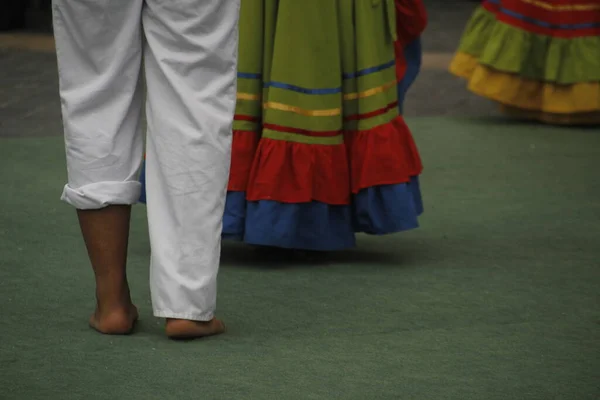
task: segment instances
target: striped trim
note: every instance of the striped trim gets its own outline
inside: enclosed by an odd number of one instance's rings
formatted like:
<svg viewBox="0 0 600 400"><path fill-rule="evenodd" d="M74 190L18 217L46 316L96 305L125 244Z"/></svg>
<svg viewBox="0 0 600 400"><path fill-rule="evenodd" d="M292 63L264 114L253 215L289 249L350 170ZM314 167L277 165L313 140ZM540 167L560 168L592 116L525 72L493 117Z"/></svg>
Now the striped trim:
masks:
<svg viewBox="0 0 600 400"><path fill-rule="evenodd" d="M368 89L362 92L353 93L349 93L344 95L344 100L352 100L369 97L383 92L389 89L394 87L398 84L398 80L394 80L387 83L378 87Z"/></svg>
<svg viewBox="0 0 600 400"><path fill-rule="evenodd" d="M343 130L329 131L314 131L273 124L265 124L262 126L263 132L263 137L279 140L311 144L335 145L343 143ZM262 106L266 109L288 112L309 117L333 117L342 115L342 108L323 109L311 110L278 102L265 102ZM343 87L312 89L288 84L281 82L272 81L263 83L263 88L274 88L288 90L309 95L318 95L339 94L343 93ZM370 97L386 91L395 87L399 82L395 79L378 87L371 88L360 92L347 93L343 95L343 101L350 101ZM395 67L397 61L393 60L377 66L364 69L351 73L343 74L343 80L355 79ZM380 109L368 113L345 116L344 120L356 122L384 115L398 106L398 102L396 101ZM237 100L260 101L262 96L258 94L238 92ZM251 122L261 124L261 118L249 115L236 114L233 120ZM247 73L238 73L238 78L247 79L262 79L261 74Z"/></svg>
<svg viewBox="0 0 600 400"><path fill-rule="evenodd" d="M290 112L301 115L305 116L316 117L327 117L341 115L342 109L340 108L313 110L304 109L299 107L287 105L282 103L274 102L267 102L263 104L263 109L271 109L281 111Z"/></svg>
<svg viewBox="0 0 600 400"><path fill-rule="evenodd" d="M265 129L262 136L264 138L289 142L319 145L342 145L344 142L344 136L340 133L334 136L308 136L308 135L269 129Z"/></svg>
<svg viewBox="0 0 600 400"><path fill-rule="evenodd" d="M352 121L356 121L369 119L377 116L385 114L390 111L398 107L398 103L399 102L395 101L382 108L368 113L351 115L346 117L345 116L345 120Z"/></svg>
<svg viewBox="0 0 600 400"><path fill-rule="evenodd" d="M368 68L352 73L347 73L342 75L344 80L345 79L351 79L382 71L389 68L396 66L396 62L397 61L393 60L378 66Z"/></svg>
<svg viewBox="0 0 600 400"><path fill-rule="evenodd" d="M557 5L551 4L545 1L537 0L518 0L524 3L531 5L550 11L591 11L600 10L600 4L567 4Z"/></svg>
<svg viewBox="0 0 600 400"><path fill-rule="evenodd" d="M290 112L301 115L313 117L327 117L341 115L343 109L339 108L312 110L306 109L277 102L267 102L263 104L263 109L274 109L274 110ZM398 82L395 80L379 87L369 89L365 91L357 93L351 93L344 95L344 100L349 101L361 98L366 98L383 92L396 86ZM237 99L252 100L259 100L259 97L253 98L248 98L251 96L244 96Z"/></svg>
<svg viewBox="0 0 600 400"><path fill-rule="evenodd" d="M506 8L502 6L502 0L487 0L487 3L495 6L489 11L495 12L499 12L505 15L543 28L563 30L576 30L600 28L600 22L595 22L575 24L555 24L521 14L515 11Z"/></svg>
<svg viewBox="0 0 600 400"><path fill-rule="evenodd" d="M344 100L355 100L360 98L364 98L369 97L381 93L394 87L398 84L398 80L393 80L383 85L360 92L347 93L343 97ZM237 100L257 101L261 99L261 95L256 95L249 93L237 93ZM307 114L314 111L306 110ZM293 108L293 106L284 106L286 107Z"/></svg>
<svg viewBox="0 0 600 400"><path fill-rule="evenodd" d="M321 88L317 89L311 88L307 88L276 81L270 81L263 83L263 88L274 88L293 91L304 94L313 95L326 95L342 93L342 87L328 88ZM351 73L346 73L342 75L343 80L352 79L383 71L396 66L396 60L392 60L377 66L364 69ZM241 79L261 79L263 74L252 73L238 72L237 76ZM245 97L237 97L246 100L251 94L244 94Z"/></svg>
<svg viewBox="0 0 600 400"><path fill-rule="evenodd" d="M234 121L245 121L259 123L261 120L261 118L253 116L239 114L235 114L234 117Z"/></svg>
<svg viewBox="0 0 600 400"><path fill-rule="evenodd" d="M273 109L283 111L287 111L303 115L303 113L310 113L312 114L307 116L320 116L325 117L341 115L341 108L318 110L307 110L296 107L294 107L279 103L269 102L271 103L265 103L264 108L269 109ZM384 107L367 113L349 115L344 117L345 120L350 121L357 121L364 120L385 114L398 106L398 101L390 103ZM253 116L240 114L235 114L234 120L241 121L260 122L261 118Z"/></svg>
<svg viewBox="0 0 600 400"><path fill-rule="evenodd" d="M333 88L329 88L315 89L305 88L280 82L270 81L272 82L265 82L263 85L264 88L274 88L287 90L310 95L322 95L337 94L342 92L342 87Z"/></svg>
<svg viewBox="0 0 600 400"><path fill-rule="evenodd" d="M312 110L277 102L267 102L262 104L264 109L270 109L287 112L291 112L300 115L312 117L328 117L341 115L342 111L342 108L322 109ZM350 101L362 98L366 98L378 94L395 87L399 82L395 80L381 86L369 89L362 92L354 93L349 93L343 96L345 101ZM237 100L257 101L261 100L261 96L247 93L237 93Z"/></svg>
<svg viewBox="0 0 600 400"><path fill-rule="evenodd" d="M262 79L262 74L258 73L252 73L238 72L237 74L237 78L240 79Z"/></svg>
<svg viewBox="0 0 600 400"><path fill-rule="evenodd" d="M278 132L291 133L308 136L315 137L331 137L343 134L341 130L327 131L316 131L303 129L280 125L274 124L264 124L263 128L269 130L277 131Z"/></svg>
<svg viewBox="0 0 600 400"><path fill-rule="evenodd" d="M326 131L317 131L298 128L268 123L263 124L263 129L285 133L315 137L330 137L342 134L342 130ZM357 121L366 120L378 116L383 115L394 109L398 106L397 100L380 109L367 113L350 115L343 118L347 121ZM240 121L249 121L251 122L260 123L260 118L246 115L236 114L233 120Z"/></svg>
<svg viewBox="0 0 600 400"><path fill-rule="evenodd" d="M235 95L238 100L257 101L261 99L261 96L259 95L248 93L243 93L239 92Z"/></svg>

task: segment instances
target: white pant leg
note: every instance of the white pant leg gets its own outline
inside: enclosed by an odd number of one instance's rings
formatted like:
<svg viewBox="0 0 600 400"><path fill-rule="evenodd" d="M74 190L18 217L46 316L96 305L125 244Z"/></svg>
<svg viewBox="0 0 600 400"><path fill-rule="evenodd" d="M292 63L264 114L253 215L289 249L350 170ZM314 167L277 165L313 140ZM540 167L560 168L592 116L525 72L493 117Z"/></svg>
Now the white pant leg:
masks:
<svg viewBox="0 0 600 400"><path fill-rule="evenodd" d="M62 199L79 209L97 209L113 204L132 204L137 201L140 191L137 175L143 151L143 139L141 130L142 92L139 83L142 50L141 15L143 0L53 0L53 17L59 72L59 85L64 125L68 176L68 183L64 188Z"/></svg>
<svg viewBox="0 0 600 400"><path fill-rule="evenodd" d="M215 312L217 278L220 256L222 221L230 165L233 117L235 111L239 0L183 0L173 1L147 0L142 17L146 39L145 58L147 89L147 117L148 123L146 169L147 210L152 251L150 279L154 316L205 321L212 318Z"/></svg>

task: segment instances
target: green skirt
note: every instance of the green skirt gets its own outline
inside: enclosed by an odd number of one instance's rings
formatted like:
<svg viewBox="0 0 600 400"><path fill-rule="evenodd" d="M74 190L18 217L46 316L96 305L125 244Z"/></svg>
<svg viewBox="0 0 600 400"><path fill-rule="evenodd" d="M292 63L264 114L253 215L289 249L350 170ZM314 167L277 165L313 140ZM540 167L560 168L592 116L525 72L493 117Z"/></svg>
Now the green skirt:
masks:
<svg viewBox="0 0 600 400"><path fill-rule="evenodd" d="M422 167L413 139L398 111L395 47L396 14L393 0L242 0L240 25L238 100L234 128L233 157L229 191L244 191L248 201L272 200L286 203L321 202L334 205L351 204L351 195L372 186L405 183L420 173Z"/></svg>
<svg viewBox="0 0 600 400"><path fill-rule="evenodd" d="M450 66L450 72L468 81L468 88L476 94L498 102L506 113L517 118L530 119L559 125L600 125L600 2L593 0L561 1L486 0L476 10L466 27L458 50Z"/></svg>

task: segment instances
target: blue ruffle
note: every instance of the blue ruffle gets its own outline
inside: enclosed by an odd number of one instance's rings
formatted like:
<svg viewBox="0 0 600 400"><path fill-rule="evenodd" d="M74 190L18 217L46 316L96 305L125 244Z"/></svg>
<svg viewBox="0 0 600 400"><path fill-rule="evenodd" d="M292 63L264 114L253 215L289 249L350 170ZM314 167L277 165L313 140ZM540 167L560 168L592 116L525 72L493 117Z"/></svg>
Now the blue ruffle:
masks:
<svg viewBox="0 0 600 400"><path fill-rule="evenodd" d="M410 183L380 186L364 189L354 196L352 205L342 206L330 205L316 201L309 203L289 204L266 200L253 202L246 201L245 192L228 192L223 221L223 238L242 241L250 244L295 249L322 251L337 251L355 247L355 233L361 232L374 235L382 235L418 228L418 217L423 211L423 207L418 177L413 177ZM142 195L139 202L145 203L145 181L142 169Z"/></svg>
<svg viewBox="0 0 600 400"><path fill-rule="evenodd" d="M410 183L380 186L364 189L354 196L353 205L343 206L334 206L319 202L296 204L288 204L265 200L247 203L244 192L228 192L223 223L223 238L240 240L250 244L284 248L321 251L337 251L355 247L355 233L360 232L376 235L388 234L418 228L418 216L423 212L423 208L418 177L414 177Z"/></svg>
<svg viewBox="0 0 600 400"><path fill-rule="evenodd" d="M354 247L355 243L351 212L349 206L333 206L318 202L295 204L287 204L268 200L253 202L247 202L245 198L245 192L228 192L225 210L223 233L223 238L241 240L249 244L293 249L316 250L339 250Z"/></svg>

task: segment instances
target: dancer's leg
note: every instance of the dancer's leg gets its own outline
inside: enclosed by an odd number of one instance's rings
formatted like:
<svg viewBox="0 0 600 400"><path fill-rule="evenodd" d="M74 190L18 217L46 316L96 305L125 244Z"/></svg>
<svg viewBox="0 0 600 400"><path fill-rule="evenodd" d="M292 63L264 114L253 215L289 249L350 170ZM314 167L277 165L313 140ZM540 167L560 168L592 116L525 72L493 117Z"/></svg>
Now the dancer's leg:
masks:
<svg viewBox="0 0 600 400"><path fill-rule="evenodd" d="M214 318L217 293L217 279L220 257L222 222L230 163L233 115L235 110L239 0L190 0L174 2L148 0L142 16L147 45L145 51L148 94L147 111L148 124L146 170L146 195L152 253L151 270L151 290L155 317L167 318L167 334L171 337L200 337L224 332L224 325Z"/></svg>
<svg viewBox="0 0 600 400"><path fill-rule="evenodd" d="M140 126L142 100L139 79L142 47L141 34L141 12L143 0L116 1L104 0L55 0L53 4L54 30L57 48L61 100L64 125L68 173L68 183L65 187L62 198L77 209L82 232L96 279L97 307L90 320L91 326L102 333L121 334L130 332L137 317L137 311L131 302L125 271L130 210L130 205L136 202L141 189L136 176L141 160L143 143Z"/></svg>

